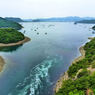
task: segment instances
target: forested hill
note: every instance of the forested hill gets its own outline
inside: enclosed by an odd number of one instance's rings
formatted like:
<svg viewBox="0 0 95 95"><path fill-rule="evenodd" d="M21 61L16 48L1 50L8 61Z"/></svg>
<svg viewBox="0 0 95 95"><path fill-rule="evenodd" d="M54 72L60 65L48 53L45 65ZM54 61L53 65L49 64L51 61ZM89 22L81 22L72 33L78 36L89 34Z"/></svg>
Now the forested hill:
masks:
<svg viewBox="0 0 95 95"><path fill-rule="evenodd" d="M6 20L17 22L24 22L21 18L9 17L5 17Z"/></svg>
<svg viewBox="0 0 95 95"><path fill-rule="evenodd" d="M0 18L0 28L8 28L6 27L11 28L13 28L19 30L23 27L18 23L13 21L11 21L7 20L1 17Z"/></svg>

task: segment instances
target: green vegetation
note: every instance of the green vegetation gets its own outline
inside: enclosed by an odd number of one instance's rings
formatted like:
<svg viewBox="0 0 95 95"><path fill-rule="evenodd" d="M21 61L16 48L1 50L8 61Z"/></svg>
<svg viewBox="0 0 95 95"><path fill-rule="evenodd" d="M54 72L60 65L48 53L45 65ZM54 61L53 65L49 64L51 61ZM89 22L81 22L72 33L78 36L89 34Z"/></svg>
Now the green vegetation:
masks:
<svg viewBox="0 0 95 95"><path fill-rule="evenodd" d="M20 18L10 17L6 17L5 19L10 21L19 22L25 22Z"/></svg>
<svg viewBox="0 0 95 95"><path fill-rule="evenodd" d="M17 30L19 30L23 27L18 23L13 21L10 21L0 17L0 28L13 28Z"/></svg>
<svg viewBox="0 0 95 95"><path fill-rule="evenodd" d="M82 69L81 73L80 71L79 74L78 73L77 78L84 77L82 76L87 76L91 73L86 69Z"/></svg>
<svg viewBox="0 0 95 95"><path fill-rule="evenodd" d="M17 31L17 30L10 28L1 28L0 31L0 43L8 44L9 43L15 43L24 39L25 38L23 34L22 33Z"/></svg>
<svg viewBox="0 0 95 95"><path fill-rule="evenodd" d="M88 88L94 90L95 90L95 74L92 75L86 76L84 76L79 78L75 80L71 80L71 79L64 81L63 82L63 86L62 87L56 95L85 95L86 91Z"/></svg>
<svg viewBox="0 0 95 95"><path fill-rule="evenodd" d="M95 95L95 43L95 38L93 39L84 46L84 50L86 51L85 58L77 62L75 63L77 64L72 64L69 68L68 72L67 70L69 77L69 78L70 79L63 81L63 83L62 87L57 94L56 92L56 95L86 95L86 93L87 89L91 89L92 92L91 93L93 92L94 94L90 94L93 95ZM88 70L88 68L91 68L91 70ZM75 80L76 75L77 77Z"/></svg>
<svg viewBox="0 0 95 95"><path fill-rule="evenodd" d="M89 63L86 58L82 60L76 63L77 64L72 64L69 68L68 73L69 77L73 78L74 76L75 78L76 73L81 69L83 69L89 67L90 64Z"/></svg>
<svg viewBox="0 0 95 95"><path fill-rule="evenodd" d="M95 68L95 61L93 61L92 64L92 68Z"/></svg>

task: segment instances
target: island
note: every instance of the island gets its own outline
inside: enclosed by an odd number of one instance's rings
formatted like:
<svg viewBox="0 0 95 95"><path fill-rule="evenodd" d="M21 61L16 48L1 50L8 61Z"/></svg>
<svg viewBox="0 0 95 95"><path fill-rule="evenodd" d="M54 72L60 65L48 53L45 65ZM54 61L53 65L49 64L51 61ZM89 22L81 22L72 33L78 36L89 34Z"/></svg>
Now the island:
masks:
<svg viewBox="0 0 95 95"><path fill-rule="evenodd" d="M95 38L91 39L91 41L86 43L85 46L81 47L80 50L80 51L82 55L73 61L72 64L67 71L67 72L64 73L57 82L56 86L54 90L55 90L55 95L94 95L95 91Z"/></svg>
<svg viewBox="0 0 95 95"><path fill-rule="evenodd" d="M13 46L22 45L22 44L27 42L30 41L30 38L24 36L24 34L23 34L17 30L12 28L0 28L0 47L6 47ZM0 56L0 72L1 72L3 68L5 63L4 59Z"/></svg>

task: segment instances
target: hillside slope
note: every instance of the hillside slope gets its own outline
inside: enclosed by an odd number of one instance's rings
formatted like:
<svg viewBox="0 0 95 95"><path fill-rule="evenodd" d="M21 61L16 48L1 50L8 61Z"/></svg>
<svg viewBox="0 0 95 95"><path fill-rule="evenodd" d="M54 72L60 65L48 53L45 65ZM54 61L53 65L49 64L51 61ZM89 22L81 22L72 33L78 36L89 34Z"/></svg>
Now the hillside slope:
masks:
<svg viewBox="0 0 95 95"><path fill-rule="evenodd" d="M10 21L19 22L25 22L20 18L10 17L6 17L5 19Z"/></svg>
<svg viewBox="0 0 95 95"><path fill-rule="evenodd" d="M1 17L0 18L0 28L13 28L19 30L23 27L19 24L19 23L7 20Z"/></svg>

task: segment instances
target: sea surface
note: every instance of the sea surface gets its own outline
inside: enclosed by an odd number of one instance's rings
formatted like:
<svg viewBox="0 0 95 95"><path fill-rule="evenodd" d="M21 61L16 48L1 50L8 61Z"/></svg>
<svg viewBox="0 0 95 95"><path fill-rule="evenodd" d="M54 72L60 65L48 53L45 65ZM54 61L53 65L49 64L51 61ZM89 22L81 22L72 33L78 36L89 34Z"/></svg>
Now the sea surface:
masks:
<svg viewBox="0 0 95 95"><path fill-rule="evenodd" d="M88 37L95 36L92 34L92 30L90 28L94 25L88 24L79 24L75 25L74 23L54 22L29 22L25 23L20 23L25 27L21 30L20 31L30 38L31 38L31 41L22 45L10 47L0 48L0 56L1 56L5 59L6 65L5 65L3 70L0 74L0 95L53 95L54 93L53 88L54 88L57 81L61 75L62 74L68 69L74 59L80 55L79 48L79 47L83 45L88 41Z"/></svg>

